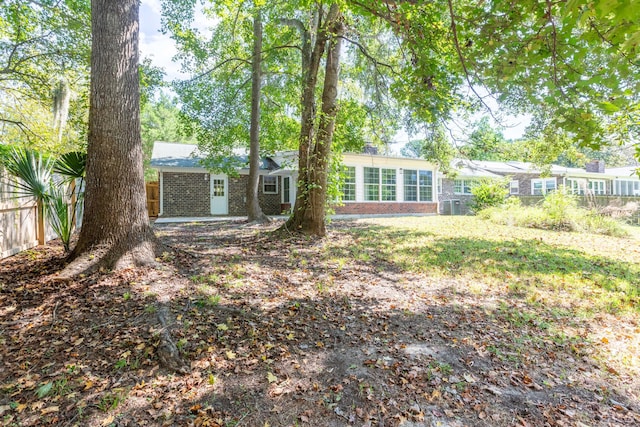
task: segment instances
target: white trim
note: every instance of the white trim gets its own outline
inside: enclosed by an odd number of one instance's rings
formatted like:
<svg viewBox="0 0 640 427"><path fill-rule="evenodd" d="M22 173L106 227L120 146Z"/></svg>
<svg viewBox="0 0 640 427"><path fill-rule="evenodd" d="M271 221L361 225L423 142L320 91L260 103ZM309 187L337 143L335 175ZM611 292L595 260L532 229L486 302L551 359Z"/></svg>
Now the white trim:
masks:
<svg viewBox="0 0 640 427"><path fill-rule="evenodd" d="M510 180L509 185L509 194L512 195L519 195L520 191L519 190L519 180ZM513 191L515 188L515 192ZM515 185L512 184L516 183L515 184Z"/></svg>
<svg viewBox="0 0 640 427"><path fill-rule="evenodd" d="M547 188L546 184L549 180L554 182L554 186L552 190L549 191L553 191L557 190L558 186L556 177L551 177L553 178L537 178L531 179L531 195L535 195L534 183L538 182L542 183L541 194L539 195L545 195L547 192Z"/></svg>
<svg viewBox="0 0 640 427"><path fill-rule="evenodd" d="M163 193L164 193L163 171L159 171L159 211L158 216L162 216L164 213L163 203L164 199Z"/></svg>
<svg viewBox="0 0 640 427"><path fill-rule="evenodd" d="M292 204L292 202L293 198L291 197L292 181L292 177L288 175L282 175L281 177L282 181L281 204L288 203ZM289 189L288 191L289 201L287 202L284 200L285 196L285 187L284 182L285 178L289 180Z"/></svg>
<svg viewBox="0 0 640 427"><path fill-rule="evenodd" d="M262 179L262 190L263 194L278 194L279 186L279 181L277 176L271 175L261 175ZM266 191L265 188L265 178L275 178L275 191Z"/></svg>
<svg viewBox="0 0 640 427"><path fill-rule="evenodd" d="M208 177L210 185L210 215L228 215L228 202L229 198L228 189L228 176L224 174L210 174ZM224 204L222 212L214 212L214 180L219 180L223 180L223 184L224 198Z"/></svg>

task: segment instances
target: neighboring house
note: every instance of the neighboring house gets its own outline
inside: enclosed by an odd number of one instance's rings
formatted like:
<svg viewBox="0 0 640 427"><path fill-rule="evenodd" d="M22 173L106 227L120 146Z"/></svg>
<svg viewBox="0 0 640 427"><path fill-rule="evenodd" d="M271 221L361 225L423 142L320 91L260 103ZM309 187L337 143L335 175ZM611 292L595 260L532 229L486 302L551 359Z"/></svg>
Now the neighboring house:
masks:
<svg viewBox="0 0 640 427"><path fill-rule="evenodd" d="M472 198L471 188L480 178L503 177L509 177L509 195L514 196L540 196L564 186L576 195L591 196L640 196L640 180L633 167L619 168L605 170L604 162L596 160L588 163L584 169L550 165L544 176L540 169L532 163L513 161L504 162L467 160L455 159L451 165L453 171L451 178L445 178L442 185L443 191L439 198L440 202L440 214L464 214L469 212L469 203ZM447 210L448 206L452 206L451 210Z"/></svg>
<svg viewBox="0 0 640 427"><path fill-rule="evenodd" d="M437 166L424 160L399 157L390 157L371 153L361 154L346 153L342 155L346 178L342 188L342 203L333 207L337 214L374 214L407 213L434 214L438 212L438 203L435 185L437 177ZM203 156L194 145L155 142L150 166L159 171L160 216L187 216L234 215L241 216L246 215L246 189L248 181L248 168L237 168L237 176L211 173L201 166L200 160ZM264 213L270 215L279 214L290 209L296 199L297 167L297 152L283 152L263 159L261 164L259 196ZM240 164L246 159L239 155Z"/></svg>

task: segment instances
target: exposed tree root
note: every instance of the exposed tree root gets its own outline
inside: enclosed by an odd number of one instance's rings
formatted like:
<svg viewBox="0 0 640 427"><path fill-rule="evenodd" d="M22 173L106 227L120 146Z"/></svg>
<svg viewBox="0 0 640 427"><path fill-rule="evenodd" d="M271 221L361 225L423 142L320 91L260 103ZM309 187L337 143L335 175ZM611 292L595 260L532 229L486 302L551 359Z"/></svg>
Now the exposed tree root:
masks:
<svg viewBox="0 0 640 427"><path fill-rule="evenodd" d="M130 241L120 245L106 246L96 246L78 255L72 253L70 258L75 256L70 263L52 279L58 282L69 282L77 277L101 271L119 270L124 268L158 266L156 256L163 248L154 237L134 245ZM151 321L155 326L160 341L157 347L157 353L162 367L173 372L185 373L189 371L188 366L181 357L176 345L171 336L171 328L174 322L168 305L171 298L165 294L158 297L156 316Z"/></svg>
<svg viewBox="0 0 640 427"><path fill-rule="evenodd" d="M160 342L157 348L157 353L162 367L169 370L185 374L189 372L189 368L185 362L181 357L178 349L173 340L169 331L172 324L170 311L166 304L159 302L157 306L157 319L161 327L159 331Z"/></svg>

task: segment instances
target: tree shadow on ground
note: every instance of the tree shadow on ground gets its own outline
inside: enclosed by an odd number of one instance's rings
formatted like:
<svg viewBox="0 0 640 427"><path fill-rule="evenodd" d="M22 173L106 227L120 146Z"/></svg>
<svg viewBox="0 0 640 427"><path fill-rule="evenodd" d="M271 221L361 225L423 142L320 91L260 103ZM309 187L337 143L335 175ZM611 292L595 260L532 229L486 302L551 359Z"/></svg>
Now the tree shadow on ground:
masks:
<svg viewBox="0 0 640 427"><path fill-rule="evenodd" d="M186 248L165 254L163 269L134 269L88 276L68 285L55 284L48 276L55 271L56 260L44 252L26 268L22 259L2 262L0 337L3 345L0 378L0 407L6 424L29 425L271 425L341 426L346 425L445 425L510 426L518 423L536 426L564 424L629 425L640 420L637 395L627 374L610 372L596 357L591 339L578 331L553 329L534 308L520 304L518 297L498 304L447 282L432 293L425 287L431 284L374 278L386 269L376 259L353 261L339 272L329 248L304 239L278 243L264 235L217 242L218 252L194 248L200 234L190 229L179 240ZM148 319L159 289L176 283L185 291L174 293L170 306L177 321L171 330L192 370L189 375L176 375L159 369L154 347L158 339ZM28 304L22 304L26 289L33 290ZM49 383L52 387L40 398L37 392ZM25 279L11 280L14 267ZM286 247L298 252L276 257ZM205 282L186 278L217 276ZM319 264L305 272L312 260Z"/></svg>

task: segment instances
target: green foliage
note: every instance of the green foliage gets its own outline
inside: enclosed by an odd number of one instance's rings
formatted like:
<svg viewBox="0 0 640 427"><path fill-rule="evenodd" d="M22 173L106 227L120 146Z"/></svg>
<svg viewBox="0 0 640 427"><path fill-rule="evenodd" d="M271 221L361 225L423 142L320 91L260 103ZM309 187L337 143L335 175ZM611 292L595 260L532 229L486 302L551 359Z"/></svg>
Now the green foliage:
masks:
<svg viewBox="0 0 640 427"><path fill-rule="evenodd" d="M90 2L73 0L28 2L17 0L4 0L0 9L0 97L0 119L3 123L0 134L4 141L58 153L80 146L86 123L90 41ZM63 114L54 116L51 109L54 98L62 103L54 103L54 112ZM60 87L64 87L65 96L60 97ZM62 129L64 123L69 124Z"/></svg>
<svg viewBox="0 0 640 427"><path fill-rule="evenodd" d="M471 191L473 198L470 205L473 212L478 212L484 209L491 207L499 206L504 203L509 193L508 184L510 179L506 178L498 179L484 178L471 187Z"/></svg>
<svg viewBox="0 0 640 427"><path fill-rule="evenodd" d="M559 231L569 231L591 233L622 237L628 234L618 221L602 215L594 211L578 207L576 197L562 190L547 194L538 206L523 206L518 202L513 202L497 207L488 208L479 212L480 217L500 224L534 228Z"/></svg>
<svg viewBox="0 0 640 427"><path fill-rule="evenodd" d="M196 140L193 136L189 137L185 135L183 120L175 99L163 94L156 99L151 97L147 102L143 104L140 117L141 121L141 135L143 143L144 161L145 180L149 181L153 181L157 179L157 172L149 167L154 142L158 141L171 142L190 143L195 144Z"/></svg>
<svg viewBox="0 0 640 427"><path fill-rule="evenodd" d="M68 153L57 159L43 155L34 151L20 148L14 148L1 154L0 161L9 174L16 178L14 185L14 194L18 197L33 197L42 208L38 210L46 215L55 233L61 240L66 251L68 251L74 224L77 205L81 199L81 195L70 206L67 192L70 182L78 178L82 179L85 173L86 153L74 152ZM53 171L63 176L62 180L54 178Z"/></svg>
<svg viewBox="0 0 640 427"><path fill-rule="evenodd" d="M40 203L46 202L49 198L49 187L52 177L52 172L54 164L54 160L34 151L20 148L14 148L1 159L2 164L9 174L19 179L15 181L15 195L19 197L33 197Z"/></svg>
<svg viewBox="0 0 640 427"><path fill-rule="evenodd" d="M70 204L64 187L52 185L49 187L48 202L45 208L45 212L52 228L55 233L60 239L66 252L70 251L70 246L71 236L73 232L73 224L76 204Z"/></svg>

